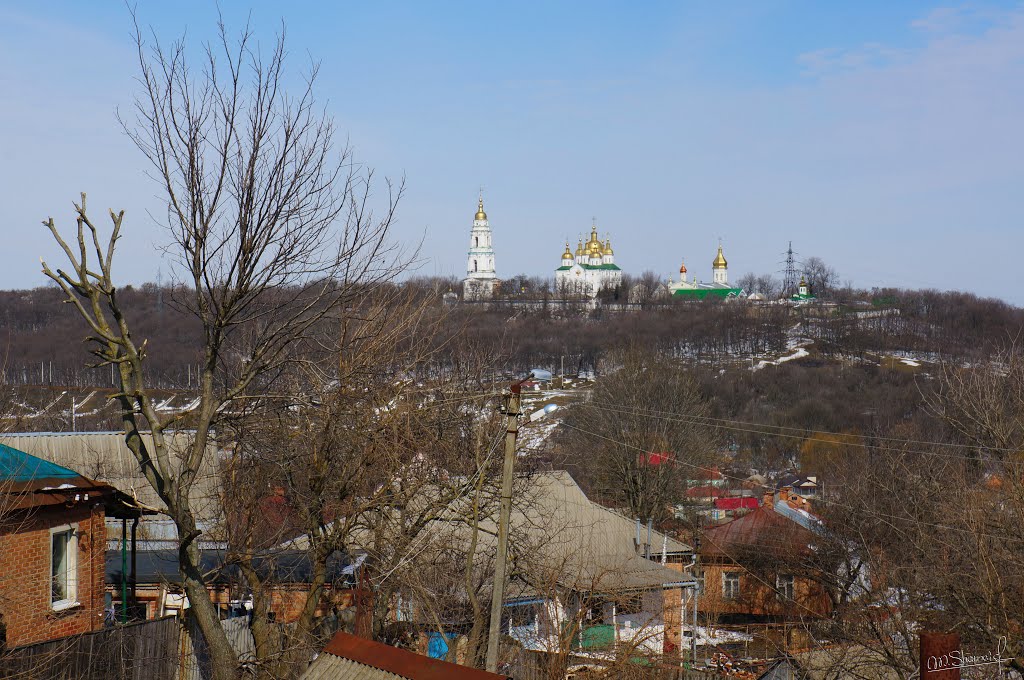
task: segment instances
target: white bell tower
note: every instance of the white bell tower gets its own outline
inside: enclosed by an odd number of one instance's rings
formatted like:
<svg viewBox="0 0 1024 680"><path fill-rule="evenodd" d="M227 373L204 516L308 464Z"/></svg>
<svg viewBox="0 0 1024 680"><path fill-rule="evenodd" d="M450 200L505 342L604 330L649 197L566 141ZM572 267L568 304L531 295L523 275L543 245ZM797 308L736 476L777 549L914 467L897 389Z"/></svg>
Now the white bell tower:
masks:
<svg viewBox="0 0 1024 680"><path fill-rule="evenodd" d="M483 300L493 298L498 282L495 269L495 257L492 245L492 232L483 205L482 193L478 202L478 209L474 217L467 260L467 276L463 283L463 299L468 300Z"/></svg>

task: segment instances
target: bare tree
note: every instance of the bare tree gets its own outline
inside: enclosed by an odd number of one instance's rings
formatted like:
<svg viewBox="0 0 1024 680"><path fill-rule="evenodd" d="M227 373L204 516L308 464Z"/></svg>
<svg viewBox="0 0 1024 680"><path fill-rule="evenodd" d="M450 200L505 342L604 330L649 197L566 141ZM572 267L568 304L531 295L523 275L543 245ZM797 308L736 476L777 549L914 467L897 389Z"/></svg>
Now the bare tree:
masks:
<svg viewBox="0 0 1024 680"><path fill-rule="evenodd" d="M267 55L256 49L248 26L235 41L220 23L218 40L206 46L201 65L192 69L183 38L166 48L156 39L150 48L137 26L135 34L143 91L136 101L136 121L122 121L126 131L146 157L163 192L165 224L171 236L170 254L182 279L178 303L199 321L203 335L203 359L199 371L199 397L195 408L167 419L158 413L147 382L145 362L150 343L133 337L131 321L120 306L113 262L125 212L109 212L113 227L105 240L88 214L85 197L76 205L77 231L74 240L65 240L51 217L44 223L65 253L70 270L43 265L43 272L60 286L90 329L89 341L100 366L114 364L121 388L115 396L128 445L177 526L182 580L193 612L210 649L215 679L233 678L237 660L222 629L199 568L198 527L188 494L215 432L230 414L256 395L266 396L273 381L303 359L302 350L316 348L316 334L369 285L391 279L400 266L387 238L401 188L388 184L383 213L376 217L370 207L373 173L354 162L349 147L338 145L332 120L318 109L314 94L315 66L297 97L285 94L285 41L282 33ZM164 431L187 423L195 439L188 454L175 457L165 444ZM151 430L153 447L145 445L141 431Z"/></svg>
<svg viewBox="0 0 1024 680"><path fill-rule="evenodd" d="M820 257L811 257L803 262L804 273L814 295L818 297L828 297L840 284L839 274L836 270L828 265Z"/></svg>
<svg viewBox="0 0 1024 680"><path fill-rule="evenodd" d="M712 431L703 420L710 414L709 404L701 395L696 382L681 363L637 347L625 352L619 368L600 380L584 403L572 409L564 422L568 430L566 440L567 462L579 468L580 474L601 497L626 507L633 517L658 521L666 518L669 508L679 500L683 492L683 481L710 462L714 446Z"/></svg>

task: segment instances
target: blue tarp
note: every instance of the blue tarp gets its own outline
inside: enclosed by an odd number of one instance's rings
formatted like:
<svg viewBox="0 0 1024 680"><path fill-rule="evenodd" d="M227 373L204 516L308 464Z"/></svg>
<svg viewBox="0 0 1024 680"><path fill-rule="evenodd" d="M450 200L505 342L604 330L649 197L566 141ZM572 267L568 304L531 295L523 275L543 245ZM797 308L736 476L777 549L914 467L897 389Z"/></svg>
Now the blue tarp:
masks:
<svg viewBox="0 0 1024 680"><path fill-rule="evenodd" d="M428 652L430 658L446 660L449 649L449 643L455 640L457 636L453 633L448 633L443 636L437 631L429 633Z"/></svg>

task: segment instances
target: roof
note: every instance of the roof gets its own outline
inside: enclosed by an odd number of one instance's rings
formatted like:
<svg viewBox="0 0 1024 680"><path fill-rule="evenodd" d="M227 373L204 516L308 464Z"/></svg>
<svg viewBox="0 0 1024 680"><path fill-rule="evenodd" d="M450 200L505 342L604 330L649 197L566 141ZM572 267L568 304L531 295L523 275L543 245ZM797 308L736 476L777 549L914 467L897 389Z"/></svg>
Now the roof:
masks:
<svg viewBox="0 0 1024 680"><path fill-rule="evenodd" d="M759 505L758 499L754 497L748 496L746 497L735 497L717 498L714 503L715 507L722 510L751 509L756 509Z"/></svg>
<svg viewBox="0 0 1024 680"><path fill-rule="evenodd" d="M302 675L300 680L503 680L505 676L436 659L342 632L338 632Z"/></svg>
<svg viewBox="0 0 1024 680"><path fill-rule="evenodd" d="M0 443L0 480L5 480L22 483L40 480L79 480L83 479L79 473L67 468L31 455L7 445Z"/></svg>
<svg viewBox="0 0 1024 680"><path fill-rule="evenodd" d="M798 488L814 488L818 486L816 476L807 476L796 474L787 474L778 480L776 486L779 490L785 487Z"/></svg>
<svg viewBox="0 0 1024 680"><path fill-rule="evenodd" d="M521 477L514 495L510 529L513 577L535 584L540 591L555 583L566 589L590 592L615 592L679 587L692 582L692 578L640 555L635 544L636 524L634 520L591 501L566 471L551 471ZM464 522L437 520L430 527L430 544L437 546L468 545L472 534ZM483 554L494 554L496 541L497 507L493 515L481 519L476 548ZM692 547L656 531L652 531L651 549L655 554L690 555ZM287 543L290 548L304 549L307 543L304 536ZM522 587L509 585L511 593Z"/></svg>
<svg viewBox="0 0 1024 680"><path fill-rule="evenodd" d="M124 432L81 432L51 433L8 433L0 435L0 443L28 453L65 469L76 470L88 478L103 481L131 496L143 505L161 510L166 509L164 504L144 476L136 459L125 443ZM190 491L191 502L201 521L218 517L220 504L219 495L218 459L215 446L210 444L199 474ZM193 440L192 433L185 431L165 432L173 460L175 454L187 451ZM152 445L152 435L143 432L142 438L148 446Z"/></svg>
<svg viewBox="0 0 1024 680"><path fill-rule="evenodd" d="M281 583L311 583L312 564L308 552L293 550L280 550L261 553L254 558L254 565L257 571L264 575L273 570L275 581ZM176 547L151 550L137 550L136 555L136 581L141 584L181 584L178 551ZM200 567L202 572L208 574L212 582L225 582L237 574L237 566L226 563L226 551L222 549L202 549L200 556ZM353 576L355 571L364 561L365 554L354 558L335 551L326 561L326 578L329 583ZM108 549L105 558L105 570L107 583L120 583L122 575L122 557L120 549Z"/></svg>
<svg viewBox="0 0 1024 680"><path fill-rule="evenodd" d="M794 550L805 550L814 537L814 533L791 518L779 512L771 505L757 507L749 513L728 522L708 528L703 532L702 557L717 556L734 559L737 550L754 549L764 553L775 554L781 552L790 553Z"/></svg>
<svg viewBox="0 0 1024 680"><path fill-rule="evenodd" d="M71 469L37 457L8 445L0 443L0 496L8 497L0 503L0 507L10 510L27 510L47 506L65 506L77 503L102 502L108 515L119 517L135 517L152 512L110 485L88 478Z"/></svg>
<svg viewBox="0 0 1024 680"><path fill-rule="evenodd" d="M571 270L574 266L578 266L585 270L608 270L617 271L621 269L618 265L610 263L609 264L593 265L581 263L576 263L576 265L564 265L559 267L554 271L566 271Z"/></svg>
<svg viewBox="0 0 1024 680"><path fill-rule="evenodd" d="M573 478L565 470L535 474L520 496L525 501L513 509L511 533L520 537L515 549L521 562L529 564L532 574L540 574L542 582L551 582L543 577L545 570L564 587L581 590L618 591L676 587L692 579L677 571L639 555L635 544L636 521L588 499ZM664 546L666 554L690 554L692 547L661 533L652 531L651 546L653 552L660 554ZM646 538L646 528L641 534Z"/></svg>
<svg viewBox="0 0 1024 680"><path fill-rule="evenodd" d="M705 284L700 284L699 288L684 288L678 289L673 292L674 297L697 299L702 300L710 296L724 298L740 296L744 290L740 288L720 287L704 287Z"/></svg>
<svg viewBox="0 0 1024 680"><path fill-rule="evenodd" d="M699 498L716 498L724 495L723 490L718 487L712 486L698 486L696 487L691 487L685 491L685 496L690 499Z"/></svg>

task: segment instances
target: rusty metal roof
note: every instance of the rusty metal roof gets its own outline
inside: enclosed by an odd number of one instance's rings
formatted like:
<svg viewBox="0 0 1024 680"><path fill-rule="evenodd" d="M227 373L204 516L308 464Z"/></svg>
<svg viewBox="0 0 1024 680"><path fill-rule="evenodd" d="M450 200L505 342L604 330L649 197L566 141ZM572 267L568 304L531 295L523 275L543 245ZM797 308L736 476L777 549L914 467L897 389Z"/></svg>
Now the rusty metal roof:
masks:
<svg viewBox="0 0 1024 680"><path fill-rule="evenodd" d="M339 632L332 639L321 654L301 676L300 680L507 680L504 676L431 658L370 640Z"/></svg>

